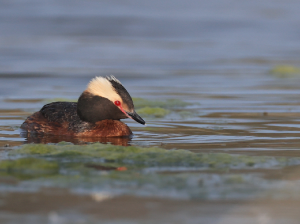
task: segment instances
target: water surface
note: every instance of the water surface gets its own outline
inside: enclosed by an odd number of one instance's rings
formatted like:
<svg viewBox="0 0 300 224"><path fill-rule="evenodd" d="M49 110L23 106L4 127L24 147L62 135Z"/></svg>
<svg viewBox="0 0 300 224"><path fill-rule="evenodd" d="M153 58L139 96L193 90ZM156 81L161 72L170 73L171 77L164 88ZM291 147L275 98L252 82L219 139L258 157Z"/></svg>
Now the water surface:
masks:
<svg viewBox="0 0 300 224"><path fill-rule="evenodd" d="M300 134L300 76L296 73L275 73L269 72L277 65L299 66L299 5L299 1L259 1L245 2L235 1L225 2L217 0L208 3L196 1L158 1L143 3L133 0L122 2L103 1L75 2L67 0L42 2L31 0L25 4L17 1L4 1L0 3L1 30L0 37L0 165L4 160L21 161L26 158L51 169L40 173L28 164L21 169L12 168L0 172L0 223L98 223L100 219L105 223L282 223L298 223L300 156L299 148ZM40 109L44 104L60 99L76 100L85 88L90 79L97 75L112 75L120 80L133 97L140 97L150 102L174 99L189 104L167 105L158 105L171 113L161 117L145 116L147 127L130 120L123 120L135 134L125 145L141 147L146 151L148 147L158 147L165 151L182 149L207 158L206 163L196 163L166 154L165 158L174 160L154 165L150 161L158 155L149 153L154 157L142 157L141 163L128 159L124 162L104 161L97 157L55 157L47 155L26 155L16 152L29 143L56 143L62 140L84 145L88 141L84 139L67 139L62 137L30 138L20 134L20 126L27 116ZM223 155L222 159L216 160L214 155ZM120 166L128 170L117 171Z"/></svg>

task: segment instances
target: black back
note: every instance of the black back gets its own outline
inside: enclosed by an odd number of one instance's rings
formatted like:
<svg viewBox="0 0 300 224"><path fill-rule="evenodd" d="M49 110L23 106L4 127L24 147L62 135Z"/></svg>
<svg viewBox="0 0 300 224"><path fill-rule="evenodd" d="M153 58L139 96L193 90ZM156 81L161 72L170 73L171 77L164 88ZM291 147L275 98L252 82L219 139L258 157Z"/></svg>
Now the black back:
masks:
<svg viewBox="0 0 300 224"><path fill-rule="evenodd" d="M70 122L76 120L80 120L79 116L77 114L77 103L73 102L54 102L52 103L51 103L44 105L40 111L45 118L46 118L51 122L57 122L61 123L66 122Z"/></svg>
<svg viewBox="0 0 300 224"><path fill-rule="evenodd" d="M67 122L68 124L69 129L80 131L81 130L85 130L93 127L93 123L88 122L81 120L77 113L77 103L73 102L55 102L44 105L40 111L45 118L50 122L56 122L61 124Z"/></svg>

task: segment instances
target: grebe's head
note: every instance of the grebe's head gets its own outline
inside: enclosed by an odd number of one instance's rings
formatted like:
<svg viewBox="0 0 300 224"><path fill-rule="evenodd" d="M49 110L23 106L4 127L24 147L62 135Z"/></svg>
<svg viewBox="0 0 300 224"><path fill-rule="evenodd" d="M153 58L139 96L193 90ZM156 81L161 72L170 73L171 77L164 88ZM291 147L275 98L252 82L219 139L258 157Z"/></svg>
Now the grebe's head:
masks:
<svg viewBox="0 0 300 224"><path fill-rule="evenodd" d="M85 121L93 122L93 123L101 120L110 119L117 120L126 118L130 118L138 122L138 123L145 124L145 121L135 112L133 102L131 97L120 81L113 76L109 76L105 77L96 77L90 81L86 89L78 99L77 112L80 118Z"/></svg>

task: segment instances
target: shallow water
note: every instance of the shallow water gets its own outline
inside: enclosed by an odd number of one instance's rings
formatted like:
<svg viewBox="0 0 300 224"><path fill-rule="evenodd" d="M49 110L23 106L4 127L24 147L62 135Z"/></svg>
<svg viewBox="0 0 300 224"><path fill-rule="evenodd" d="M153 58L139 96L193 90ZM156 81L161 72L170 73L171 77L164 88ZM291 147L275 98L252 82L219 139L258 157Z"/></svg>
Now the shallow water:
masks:
<svg viewBox="0 0 300 224"><path fill-rule="evenodd" d="M120 223L295 223L299 223L300 145L300 75L296 67L300 66L298 58L300 52L298 27L300 2L296 1L260 1L244 2L236 1L224 2L217 0L207 3L195 1L154 1L147 3L131 0L121 3L106 1L71 2L67 0L42 2L31 0L25 4L15 1L4 1L0 3L0 59L0 223L82 223ZM137 109L157 106L167 111L166 115L142 115L148 126L143 126L131 120L124 120L135 134L132 139L108 139L115 145L129 145L117 152L107 153L87 149L87 142L108 142L102 139L71 139L60 136L28 137L22 134L19 128L26 117L38 110L46 103L61 99L76 100L94 75L116 75L133 97L148 101L136 102ZM82 153L73 145L67 145L71 151L62 148L42 154L42 146L38 145L40 153L23 151L28 143L57 143L62 141L70 142L81 147ZM295 66L290 69L276 66L285 65ZM159 147L159 153L148 147ZM177 155L179 149L186 150Z"/></svg>

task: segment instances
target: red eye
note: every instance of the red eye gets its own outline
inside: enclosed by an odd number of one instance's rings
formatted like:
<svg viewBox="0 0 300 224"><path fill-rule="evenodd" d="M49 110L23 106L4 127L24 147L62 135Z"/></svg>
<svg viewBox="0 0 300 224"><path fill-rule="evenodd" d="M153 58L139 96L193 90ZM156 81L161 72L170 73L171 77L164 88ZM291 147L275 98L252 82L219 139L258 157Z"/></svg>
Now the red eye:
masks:
<svg viewBox="0 0 300 224"><path fill-rule="evenodd" d="M121 105L120 101L116 101L113 103L117 106L120 106Z"/></svg>

